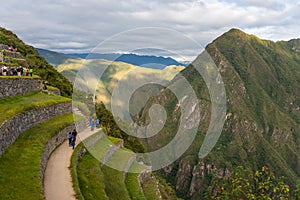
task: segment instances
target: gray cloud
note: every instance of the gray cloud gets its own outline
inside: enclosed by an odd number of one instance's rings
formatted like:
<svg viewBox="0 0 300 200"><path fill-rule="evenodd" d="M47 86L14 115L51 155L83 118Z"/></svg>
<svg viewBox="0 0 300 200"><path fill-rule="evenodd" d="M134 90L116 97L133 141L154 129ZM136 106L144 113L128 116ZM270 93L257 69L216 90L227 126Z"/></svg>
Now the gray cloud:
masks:
<svg viewBox="0 0 300 200"><path fill-rule="evenodd" d="M37 1L29 0L23 1L11 0L1 5L0 12L1 26L12 30L22 39L26 42L36 47L65 52L81 52L90 50L106 39L116 34L133 29L141 27L159 27L173 29L182 33L192 38L199 44L204 46L229 29L234 27L239 28L250 33L266 39L279 40L285 40L299 37L300 29L299 22L300 16L298 11L300 6L299 0L280 1L270 0L263 1L257 0L214 0L208 1L194 0L172 1L171 0L163 1L153 0L155 1L135 0L122 1L110 0L88 0L84 1L76 0L45 0ZM134 37L123 38L125 44L127 43L133 46L139 43L160 38L158 34L144 32ZM191 51L188 46L176 38L167 38L169 41L176 41L177 48L185 48L186 53ZM162 38L160 42L164 43L166 38ZM120 50L116 44L116 51Z"/></svg>

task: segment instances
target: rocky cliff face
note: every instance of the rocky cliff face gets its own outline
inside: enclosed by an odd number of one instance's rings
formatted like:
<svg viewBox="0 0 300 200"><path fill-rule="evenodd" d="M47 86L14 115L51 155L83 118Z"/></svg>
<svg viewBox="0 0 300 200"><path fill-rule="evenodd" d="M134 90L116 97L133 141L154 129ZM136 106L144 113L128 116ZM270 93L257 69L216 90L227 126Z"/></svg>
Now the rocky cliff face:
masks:
<svg viewBox="0 0 300 200"><path fill-rule="evenodd" d="M232 169L239 165L249 167L254 170L264 165L269 166L279 176L283 175L287 177L290 184L295 185L296 181L300 176L300 86L300 65L299 40L292 40L288 42L275 42L263 40L235 29L233 29L218 38L205 48L213 60L222 76L226 90L227 102L226 120L221 136L212 151L204 158L199 158L198 153L207 131L211 115L210 111L211 102L207 86L195 68L197 64L197 59L181 73L189 81L197 95L199 108L195 110L192 102L188 107L191 116L200 117L200 123L196 137L190 147L177 161L160 172L175 188L180 197L195 199L203 198L203 192L209 183L212 170L217 171L218 176L229 176ZM174 136L180 123L180 117L183 113L177 108L180 104L173 93L167 89L163 89L156 98L152 99L138 118L145 123L149 122L147 115L149 109L153 103L158 103L164 106L168 114L168 118L164 128L156 136L149 138L144 141L149 151L158 149L167 144ZM176 77L170 87L178 84Z"/></svg>

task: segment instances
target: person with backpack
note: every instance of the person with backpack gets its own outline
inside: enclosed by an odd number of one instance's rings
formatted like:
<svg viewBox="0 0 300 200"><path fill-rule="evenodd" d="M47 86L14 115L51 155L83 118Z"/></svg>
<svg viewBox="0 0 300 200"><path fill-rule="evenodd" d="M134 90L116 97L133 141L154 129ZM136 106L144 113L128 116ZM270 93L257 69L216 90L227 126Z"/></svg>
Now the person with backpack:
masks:
<svg viewBox="0 0 300 200"><path fill-rule="evenodd" d="M73 150L74 150L76 142L76 136L74 136L72 135L71 145Z"/></svg>
<svg viewBox="0 0 300 200"><path fill-rule="evenodd" d="M94 120L92 118L90 122L91 130L92 132L94 129Z"/></svg>
<svg viewBox="0 0 300 200"><path fill-rule="evenodd" d="M71 146L72 138L72 132L69 132L67 137L69 142L69 146Z"/></svg>
<svg viewBox="0 0 300 200"><path fill-rule="evenodd" d="M100 125L101 121L102 120L98 119L96 121L96 127L99 128L100 128Z"/></svg>

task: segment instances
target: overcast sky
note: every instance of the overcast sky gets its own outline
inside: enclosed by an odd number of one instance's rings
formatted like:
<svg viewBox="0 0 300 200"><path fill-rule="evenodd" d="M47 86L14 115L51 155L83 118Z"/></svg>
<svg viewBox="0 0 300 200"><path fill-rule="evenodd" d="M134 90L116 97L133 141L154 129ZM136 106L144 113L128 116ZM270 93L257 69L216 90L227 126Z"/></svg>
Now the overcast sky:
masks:
<svg viewBox="0 0 300 200"><path fill-rule="evenodd" d="M162 45L161 49L168 51L174 51L168 47L172 45L185 50L185 54L192 54L193 48L183 37L189 38L201 46L205 46L214 39L231 28L238 28L248 33L253 34L265 39L276 40L287 40L300 37L300 0L287 0L283 1L267 0L184 0L180 1L174 0L154 0L150 1L142 0L129 0L125 1L107 0L22 0L10 0L0 5L0 26L11 30L15 33L25 42L36 47L62 52L89 52L104 41L108 41L109 45L114 44L112 51L121 52L127 50L117 46L131 45L128 49L142 48L141 43L146 42L159 44L168 40L169 45ZM152 48L153 46L145 44L145 48ZM142 27L156 27L143 29ZM128 39L126 33L132 37ZM161 37L165 33L168 37ZM135 46L136 42L140 44Z"/></svg>

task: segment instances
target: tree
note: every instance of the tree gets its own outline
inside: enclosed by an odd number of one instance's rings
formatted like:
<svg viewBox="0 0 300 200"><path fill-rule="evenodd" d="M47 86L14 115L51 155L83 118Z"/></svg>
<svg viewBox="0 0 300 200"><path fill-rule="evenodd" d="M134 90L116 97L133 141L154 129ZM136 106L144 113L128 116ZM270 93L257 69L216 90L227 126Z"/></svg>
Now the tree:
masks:
<svg viewBox="0 0 300 200"><path fill-rule="evenodd" d="M206 193L207 199L219 199L226 200L237 199L254 200L258 199L267 200L276 200L297 199L300 197L298 189L293 192L293 196L289 185L285 183L285 177L276 178L274 173L269 170L267 166L263 166L261 170L257 170L254 174L250 169L245 169L241 167L236 168L229 178L223 177L219 179L216 175L216 171L212 182L212 186L208 187L207 194Z"/></svg>
<svg viewBox="0 0 300 200"><path fill-rule="evenodd" d="M106 108L102 101L101 102L96 104L95 109L96 107L96 112L97 118L101 119L101 123L102 127L106 130L107 135L114 137L123 139L124 141L124 146L129 149L130 149L135 152L141 153L145 152L145 148L144 147L141 143L138 138L131 136L126 133L121 129L119 127L116 122L112 113L108 110Z"/></svg>

